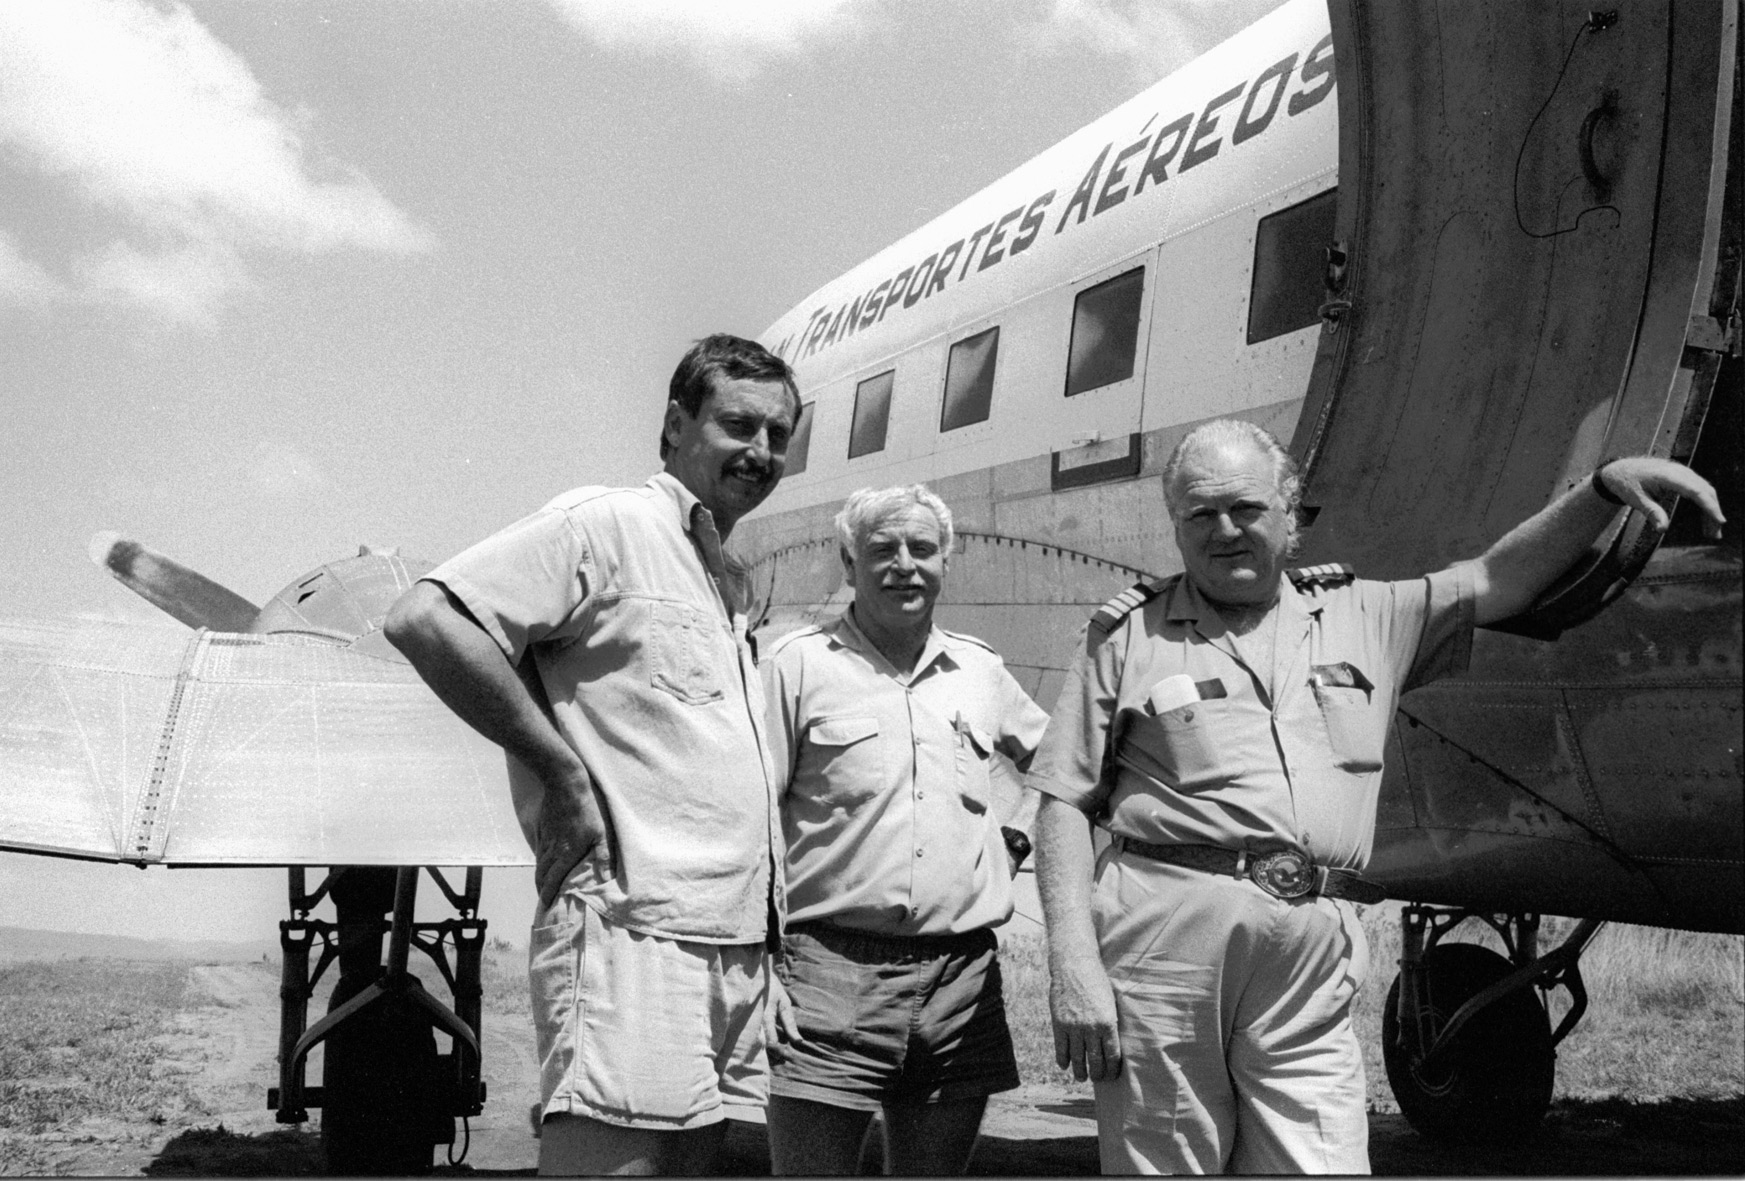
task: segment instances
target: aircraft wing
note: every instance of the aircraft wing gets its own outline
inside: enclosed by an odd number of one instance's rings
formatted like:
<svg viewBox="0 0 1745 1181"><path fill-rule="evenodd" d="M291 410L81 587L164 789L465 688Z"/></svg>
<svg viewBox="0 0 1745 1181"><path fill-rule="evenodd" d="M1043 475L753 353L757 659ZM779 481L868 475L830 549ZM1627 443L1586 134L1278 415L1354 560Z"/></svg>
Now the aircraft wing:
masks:
<svg viewBox="0 0 1745 1181"><path fill-rule="evenodd" d="M0 848L105 861L187 866L331 865L335 864L528 865L533 861L513 813L502 752L454 717L407 666L296 635L247 635L112 623L0 620Z"/></svg>

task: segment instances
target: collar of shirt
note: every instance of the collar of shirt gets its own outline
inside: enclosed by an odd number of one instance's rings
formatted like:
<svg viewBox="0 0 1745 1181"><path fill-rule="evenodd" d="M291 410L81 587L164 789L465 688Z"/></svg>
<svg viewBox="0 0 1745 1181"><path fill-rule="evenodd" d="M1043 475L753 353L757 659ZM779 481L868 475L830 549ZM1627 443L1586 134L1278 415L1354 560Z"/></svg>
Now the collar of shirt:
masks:
<svg viewBox="0 0 1745 1181"><path fill-rule="evenodd" d="M945 659L957 663L951 652L964 643L930 625L929 634L913 671L905 677L860 630L852 619L852 604L833 621L822 628L830 635L832 643L861 653L866 656L891 677L901 683L911 684L918 680L938 661Z"/></svg>
<svg viewBox="0 0 1745 1181"><path fill-rule="evenodd" d="M1212 602L1204 596L1190 578L1184 574L1169 591L1165 605L1165 619L1173 623L1193 623L1200 635L1212 642L1228 635L1228 629L1221 614ZM1281 622L1287 629L1294 630L1294 625L1307 623L1310 616L1320 614L1322 607L1317 603L1312 605L1298 591L1289 578L1281 574L1279 597L1274 609L1283 612Z"/></svg>
<svg viewBox="0 0 1745 1181"><path fill-rule="evenodd" d="M664 470L651 476L645 486L669 498L685 531L691 535L701 554L706 568L715 582L730 616L736 612L728 592L729 582L722 542L712 516L695 495L677 478Z"/></svg>
<svg viewBox="0 0 1745 1181"><path fill-rule="evenodd" d="M1265 673L1260 682L1270 690L1274 669L1256 670L1236 647L1235 639L1217 608L1202 593L1185 574L1169 592L1165 607L1165 619L1172 623L1191 623L1197 633L1240 664L1257 674ZM1281 574L1278 600L1273 610L1279 613L1277 655L1288 666L1307 633L1313 618L1320 615L1322 607L1301 595L1289 578Z"/></svg>

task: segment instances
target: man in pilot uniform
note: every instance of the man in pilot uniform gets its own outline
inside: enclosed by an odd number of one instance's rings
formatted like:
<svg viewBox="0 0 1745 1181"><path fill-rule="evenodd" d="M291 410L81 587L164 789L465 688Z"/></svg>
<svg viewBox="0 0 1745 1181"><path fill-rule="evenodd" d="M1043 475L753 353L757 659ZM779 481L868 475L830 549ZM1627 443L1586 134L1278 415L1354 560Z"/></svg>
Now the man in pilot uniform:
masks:
<svg viewBox="0 0 1745 1181"><path fill-rule="evenodd" d="M1340 565L1285 572L1294 545L1298 484L1291 458L1270 434L1246 422L1218 420L1189 432L1164 467L1164 491L1184 565L1183 575L1130 589L1093 616L1028 779L1044 795L1037 826L1038 882L1048 929L1057 1060L1095 1082L1103 1172L1368 1172L1364 1070L1350 1015L1369 951L1352 903L1380 900L1381 891L1357 876L1370 855L1386 730L1401 691L1465 668L1472 627L1516 615L1584 552L1625 504L1666 525L1657 497L1693 496L1717 529L1721 518L1712 487L1682 465L1645 457L1613 461L1501 539L1479 558L1413 581L1365 582ZM1115 838L1092 870L1091 819Z"/></svg>

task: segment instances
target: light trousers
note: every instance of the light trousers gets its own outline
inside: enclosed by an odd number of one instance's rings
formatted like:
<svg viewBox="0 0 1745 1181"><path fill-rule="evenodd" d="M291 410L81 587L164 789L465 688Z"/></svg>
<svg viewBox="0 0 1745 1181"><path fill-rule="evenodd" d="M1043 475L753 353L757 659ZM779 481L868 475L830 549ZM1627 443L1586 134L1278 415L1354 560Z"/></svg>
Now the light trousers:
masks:
<svg viewBox="0 0 1745 1181"><path fill-rule="evenodd" d="M1351 903L1322 898L1278 900L1247 880L1204 873L1120 852L1118 841L1100 860L1092 906L1102 954L1115 994L1124 1064L1120 1076L1095 1085L1103 1173L1368 1173L1365 1069L1352 1024L1352 1005L1368 966L1367 942Z"/></svg>

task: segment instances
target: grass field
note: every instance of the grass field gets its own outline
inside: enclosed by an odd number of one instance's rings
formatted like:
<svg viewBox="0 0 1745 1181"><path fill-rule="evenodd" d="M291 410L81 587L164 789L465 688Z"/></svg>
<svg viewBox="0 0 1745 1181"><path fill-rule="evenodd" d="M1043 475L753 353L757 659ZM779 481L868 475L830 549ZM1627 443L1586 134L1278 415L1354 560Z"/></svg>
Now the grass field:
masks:
<svg viewBox="0 0 1745 1181"><path fill-rule="evenodd" d="M47 1162L33 1138L38 1134L118 1112L142 1113L157 1124L201 1113L181 1077L160 1071L154 1039L167 1032L184 999L190 970L186 963L104 960L74 960L21 964L0 968L0 1172L20 1176L42 1171Z"/></svg>
<svg viewBox="0 0 1745 1181"><path fill-rule="evenodd" d="M154 1068L156 1056L151 1039L166 1031L183 998L188 976L187 964L94 960L57 963L28 963L0 969L0 1129L38 1131L86 1116L122 1109L151 1111L159 1122L186 1108L189 1098L177 1079L163 1077Z"/></svg>
<svg viewBox="0 0 1745 1181"><path fill-rule="evenodd" d="M260 1100L270 1077L276 1027L277 973L270 963L225 970L179 963L87 959L24 963L0 968L0 1175L135 1172L148 1162L154 1172L209 1175L302 1172L314 1167L312 1128L275 1130ZM1582 962L1592 1001L1588 1015L1559 1049L1557 1093L1560 1099L1638 1101L1676 1098L1680 1103L1745 1096L1745 939L1613 926L1602 932ZM1036 937L1011 940L1002 951L1007 1005L1025 1084L1083 1094L1090 1090L1054 1067L1044 944ZM503 1106L531 1064L517 1064L504 1039L529 1039L525 952L495 938L486 951L483 980L486 1029L495 1033L493 1068L509 1072L491 1085L494 1101ZM1372 1108L1380 1114L1396 1111L1378 1053L1380 1010L1399 953L1396 909L1382 906L1365 915L1372 948L1372 970L1357 1018L1369 1068ZM225 1070L237 1076L229 1100L210 1084ZM1542 945L1553 946L1562 924L1548 919ZM520 1122L527 1099L504 1109L510 1123ZM111 1156L93 1156L90 1141L114 1143ZM210 996L214 979L231 981L232 994ZM244 1024L254 1030L246 1049L235 1038ZM432 973L421 971L434 993L447 995ZM1462 927L1458 935L1475 940L1480 930Z"/></svg>
<svg viewBox="0 0 1745 1181"><path fill-rule="evenodd" d="M1745 937L1612 925L1602 929L1580 962L1590 1001L1586 1015L1558 1048L1557 1097L1715 1098L1745 1094ZM1075 1084L1056 1067L1047 1004L1047 972L1043 941L1034 937L1009 940L1002 949L1006 1001L1025 1083L1060 1083L1089 1092L1089 1083ZM1364 920L1371 951L1370 973L1357 1010L1358 1033L1364 1049L1372 1110L1397 1112L1381 1058L1381 1014L1388 987L1397 971L1400 940L1397 906L1368 907ZM1456 929L1453 938L1501 947L1489 928L1471 921ZM1551 950L1571 923L1548 917L1541 933L1541 949ZM1567 995L1560 990L1551 997L1553 1023L1567 1010Z"/></svg>

